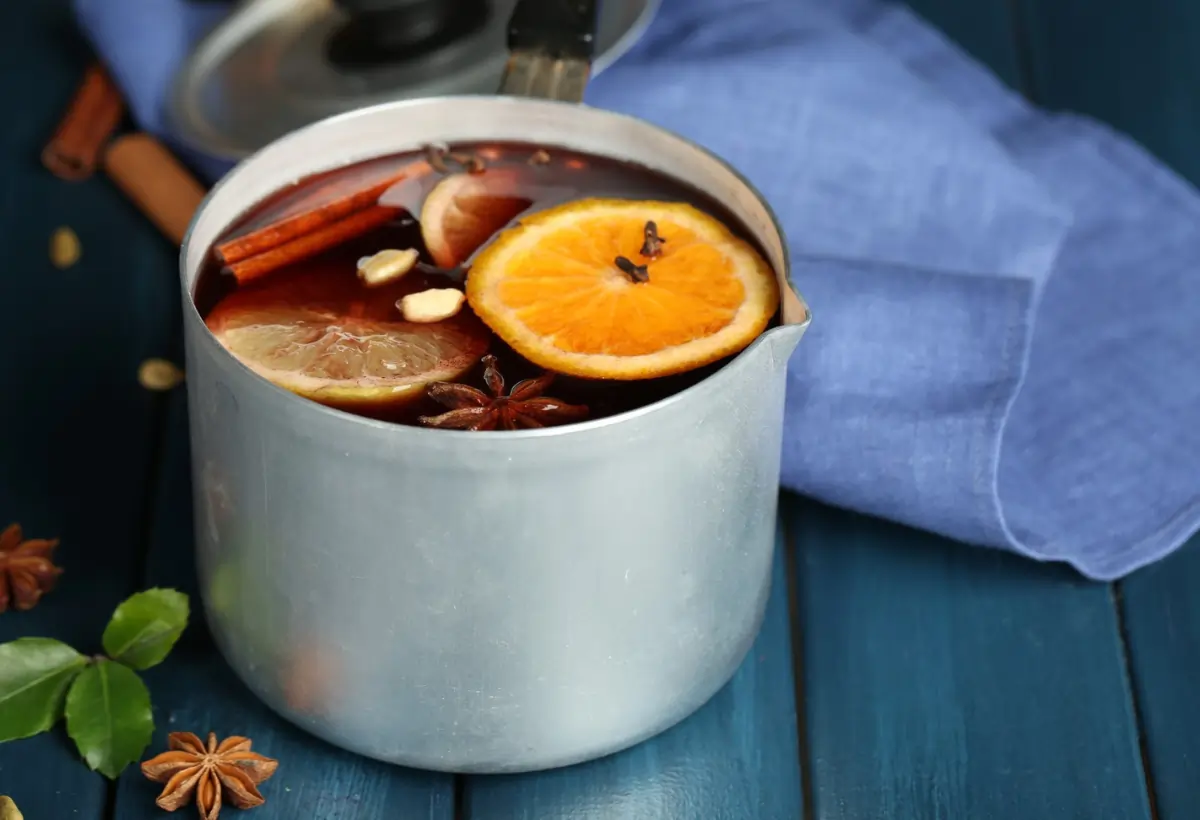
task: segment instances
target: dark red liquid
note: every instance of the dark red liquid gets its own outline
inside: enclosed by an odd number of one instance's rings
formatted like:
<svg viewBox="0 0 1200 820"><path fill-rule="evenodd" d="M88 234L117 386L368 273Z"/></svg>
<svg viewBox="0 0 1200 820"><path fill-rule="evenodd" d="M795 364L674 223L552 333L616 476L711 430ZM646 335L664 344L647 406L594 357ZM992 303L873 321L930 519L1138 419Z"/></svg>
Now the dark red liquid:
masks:
<svg viewBox="0 0 1200 820"><path fill-rule="evenodd" d="M574 199L597 197L685 202L711 215L757 247L751 234L719 203L686 184L646 168L614 160L533 145L507 143L463 144L448 147L458 155L477 155L486 161L485 175L501 171L516 179L516 194L532 202L526 213ZM589 406L591 420L639 408L667 397L697 383L723 365L723 360L677 376L637 381L598 381L559 375L547 393L565 401ZM411 204L411 211L364 235L297 264L309 268L316 262L353 279L358 259L386 248L415 248L425 263L433 265L416 218L425 194L441 177L435 175L401 183L390 195ZM307 178L259 203L230 227L216 245L277 220L281 211L297 206L331 181L363 174L382 167L397 167L425 156L421 151L377 159ZM237 281L223 270L213 254L202 269L193 294L200 315L207 317L222 299L239 287ZM496 338L490 345L509 386L543 372ZM419 415L435 414L445 410L427 399L399 410L355 412L401 423L414 423ZM462 286L454 277L431 272L412 271L404 281L416 280L418 288ZM482 388L481 364L465 375L460 381ZM288 276L288 267L269 274L271 280Z"/></svg>

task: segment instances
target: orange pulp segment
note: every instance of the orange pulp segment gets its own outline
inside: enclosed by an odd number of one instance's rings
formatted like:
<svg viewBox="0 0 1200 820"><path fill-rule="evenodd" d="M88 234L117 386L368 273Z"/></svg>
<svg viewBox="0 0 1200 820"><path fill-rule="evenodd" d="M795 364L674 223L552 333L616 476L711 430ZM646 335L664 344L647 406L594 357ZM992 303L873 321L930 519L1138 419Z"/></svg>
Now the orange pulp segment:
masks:
<svg viewBox="0 0 1200 820"><path fill-rule="evenodd" d="M609 199L583 199L535 213L500 234L474 259L467 281L468 301L476 313L500 338L533 363L553 371L586 378L624 380L648 379L687 371L739 352L764 331L779 305L778 283L771 268L756 250L713 217L689 205L671 202ZM653 221L663 242L658 256L641 255L647 222ZM618 265L618 256L646 269L648 281L638 282Z"/></svg>
<svg viewBox="0 0 1200 820"><path fill-rule="evenodd" d="M387 286L364 291L353 276L316 263L287 277L271 278L239 289L219 303L205 321L221 344L252 370L278 386L324 404L347 409L395 408L422 396L428 383L458 379L478 362L489 346L490 332L468 309L437 324L416 324L403 321L394 303L421 286L409 277Z"/></svg>

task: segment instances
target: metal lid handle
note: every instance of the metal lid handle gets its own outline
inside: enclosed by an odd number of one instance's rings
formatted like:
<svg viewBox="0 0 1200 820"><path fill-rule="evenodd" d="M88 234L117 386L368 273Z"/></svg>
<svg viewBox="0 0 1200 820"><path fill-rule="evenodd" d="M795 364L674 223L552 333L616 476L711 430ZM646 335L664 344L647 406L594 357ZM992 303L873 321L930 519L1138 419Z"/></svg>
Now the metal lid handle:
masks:
<svg viewBox="0 0 1200 820"><path fill-rule="evenodd" d="M510 18L508 30L508 45L510 54L500 92L511 95L581 102L590 73L595 44L596 18L596 0L519 0Z"/></svg>

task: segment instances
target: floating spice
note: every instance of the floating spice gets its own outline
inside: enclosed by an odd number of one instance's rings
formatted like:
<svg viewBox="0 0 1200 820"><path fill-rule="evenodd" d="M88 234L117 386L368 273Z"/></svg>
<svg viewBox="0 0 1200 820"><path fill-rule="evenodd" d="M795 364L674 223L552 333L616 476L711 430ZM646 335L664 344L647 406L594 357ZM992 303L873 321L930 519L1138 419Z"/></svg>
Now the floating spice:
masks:
<svg viewBox="0 0 1200 820"><path fill-rule="evenodd" d="M361 258L357 264L357 275L366 287L377 287L397 281L413 269L419 260L419 252L410 248L403 250L389 249L380 251L368 257Z"/></svg>
<svg viewBox="0 0 1200 820"><path fill-rule="evenodd" d="M490 394L465 384L441 382L430 385L427 392L430 398L451 409L438 416L419 418L423 425L436 428L478 431L483 430L513 430L554 426L585 419L589 412L587 406L570 404L543 395L555 377L548 373L536 379L528 379L517 383L506 396L505 381L498 369L496 356L488 355L482 359L485 366L484 380Z"/></svg>
<svg viewBox="0 0 1200 820"><path fill-rule="evenodd" d="M416 323L435 323L451 318L459 313L465 301L465 294L460 290L452 288L434 288L404 296L396 304L406 321Z"/></svg>
<svg viewBox="0 0 1200 820"><path fill-rule="evenodd" d="M272 252L279 265L300 260L293 255L303 247L315 253L330 247L321 240L311 240L305 245L298 241L316 235L338 237L337 242L355 238L355 231L361 229L358 236L378 226L372 217L362 217L357 221L350 221L356 215L372 213L387 221L399 208L377 208L380 197L398 182L429 172L425 163L405 163L399 168L386 164L363 175L328 180L266 224L218 244L215 249L215 255L221 263L244 271L270 268L266 263L236 267L240 263ZM343 222L340 233L329 228Z"/></svg>
<svg viewBox="0 0 1200 820"><path fill-rule="evenodd" d="M483 158L476 154L450 151L448 147L442 144L434 144L426 147L426 156L430 166L440 173L449 174L464 171L470 174L482 174L486 169L486 163ZM451 167L452 163L456 167Z"/></svg>
<svg viewBox="0 0 1200 820"><path fill-rule="evenodd" d="M659 235L656 223L652 220L645 223L644 232L644 241L640 253L643 257L656 258L662 254L662 245L667 240Z"/></svg>
<svg viewBox="0 0 1200 820"><path fill-rule="evenodd" d="M631 260L624 256L617 256L615 259L616 266L624 273L629 276L634 283L644 283L649 281L648 269L646 265L638 265Z"/></svg>
<svg viewBox="0 0 1200 820"><path fill-rule="evenodd" d="M306 259L363 235L395 219L400 213L399 209L377 206L373 206L338 221L329 222L307 234L272 249L226 267L225 271L235 277L239 284L245 284L293 263Z"/></svg>

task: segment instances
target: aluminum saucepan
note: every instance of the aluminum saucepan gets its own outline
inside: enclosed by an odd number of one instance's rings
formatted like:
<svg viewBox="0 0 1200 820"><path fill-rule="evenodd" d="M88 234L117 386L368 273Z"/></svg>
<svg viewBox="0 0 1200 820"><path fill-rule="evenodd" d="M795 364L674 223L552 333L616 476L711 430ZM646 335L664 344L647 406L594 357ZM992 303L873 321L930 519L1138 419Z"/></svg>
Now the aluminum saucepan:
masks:
<svg viewBox="0 0 1200 820"><path fill-rule="evenodd" d="M207 618L220 651L249 688L279 714L330 743L379 759L432 770L489 773L544 769L596 758L647 739L691 714L729 680L756 637L768 597L775 539L786 365L809 322L809 311L790 284L784 235L763 198L727 163L675 134L630 117L578 105L589 42L585 20L591 3L524 0L514 18L509 90L569 97L568 101L498 96L434 98L380 105L327 119L279 139L243 162L214 188L195 217L181 254L198 564ZM210 334L191 297L211 245L236 219L272 193L306 176L375 157L460 141L513 141L558 147L635 163L687 182L721 202L749 229L778 273L783 295L782 320L714 374L665 400L616 416L562 427L512 432L470 433L400 426L339 412L282 390L249 371Z"/></svg>

